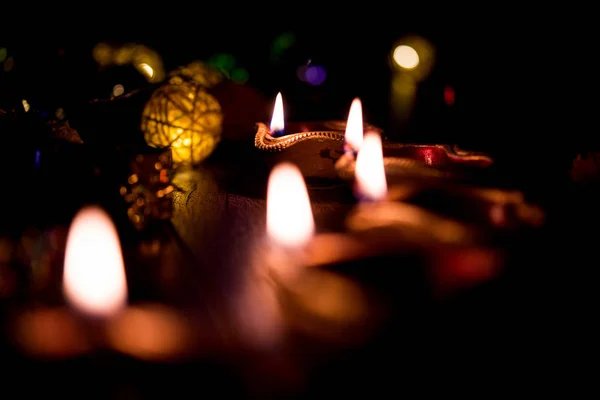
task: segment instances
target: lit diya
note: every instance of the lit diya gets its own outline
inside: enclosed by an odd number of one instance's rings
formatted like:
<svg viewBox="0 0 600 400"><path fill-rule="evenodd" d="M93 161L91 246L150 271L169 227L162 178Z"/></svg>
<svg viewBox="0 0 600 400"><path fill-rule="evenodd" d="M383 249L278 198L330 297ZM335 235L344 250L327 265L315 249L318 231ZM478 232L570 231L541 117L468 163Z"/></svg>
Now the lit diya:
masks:
<svg viewBox="0 0 600 400"><path fill-rule="evenodd" d="M445 180L408 180L388 186L380 135L368 132L355 161L355 176L354 183L356 196L363 201L351 211L348 223L354 231L384 226L394 226L415 229L419 227L430 235L437 235L439 239L465 241L470 237L482 243L499 229L538 227L543 223L544 214L540 208L527 202L522 193L516 190L474 186ZM449 234L445 235L447 226Z"/></svg>
<svg viewBox="0 0 600 400"><path fill-rule="evenodd" d="M145 304L127 305L127 282L119 239L115 228L109 216L99 207L89 206L82 209L75 217L69 230L66 247L63 278L63 290L67 305L54 307L45 306L31 307L17 314L13 326L13 339L25 355L41 359L66 359L90 355L100 350L109 349L141 359L155 361L171 360L190 355L193 349L192 328L187 318L169 307L156 304Z"/></svg>
<svg viewBox="0 0 600 400"><path fill-rule="evenodd" d="M388 181L392 183L404 180L409 177L421 179L426 178L440 178L444 179L465 177L467 173L477 169L485 169L493 164L493 159L484 153L461 150L459 146L446 144L409 144L384 141L382 145L383 155L383 163ZM364 140L364 132L381 134L381 131L371 130L363 126L360 104L355 100L352 105L345 129L345 153L335 162L335 168L340 178L350 181L354 180L356 167L356 158Z"/></svg>
<svg viewBox="0 0 600 400"><path fill-rule="evenodd" d="M342 121L285 122L282 96L279 92L275 102L272 119L269 126L261 122L257 123L257 131L255 135L255 147L262 152L269 153L272 160L272 166L282 162L289 162L295 164L307 178L339 179L333 165L344 154L344 131L346 123ZM381 132L379 128L366 124L365 129ZM360 104L360 100L354 100Z"/></svg>
<svg viewBox="0 0 600 400"><path fill-rule="evenodd" d="M437 291L446 292L453 289L478 283L490 279L500 272L505 254L502 250L509 240L515 240L515 229L520 233L527 232L527 228L537 228L544 222L544 213L538 206L528 203L519 191L479 187L441 181L406 182L388 187L380 136L375 133L367 133L356 159L355 182L355 193L361 201L348 215L346 225L350 232L368 235L384 231L389 238L381 242L392 246L405 247L410 244L419 249L419 253L429 260L427 264L430 275Z"/></svg>

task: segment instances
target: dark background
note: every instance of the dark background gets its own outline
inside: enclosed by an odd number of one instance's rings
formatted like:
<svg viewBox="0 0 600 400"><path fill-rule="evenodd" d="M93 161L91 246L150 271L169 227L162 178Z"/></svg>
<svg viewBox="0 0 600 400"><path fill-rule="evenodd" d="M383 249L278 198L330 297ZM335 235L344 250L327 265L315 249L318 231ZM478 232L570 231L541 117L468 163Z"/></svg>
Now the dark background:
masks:
<svg viewBox="0 0 600 400"><path fill-rule="evenodd" d="M532 157L541 162L572 159L572 154L596 141L586 133L586 111L592 107L586 95L591 92L590 58L591 26L586 24L586 10L550 9L526 10L509 6L485 9L442 6L346 6L347 10L329 10L324 6L306 3L239 7L239 5L203 4L188 10L180 5L157 10L124 10L107 6L76 18L68 15L68 8L41 13L46 17L27 19L26 14L4 19L1 45L6 46L16 61L10 78L2 76L2 94L14 92L16 96L27 96L68 109L68 103L106 95L115 83L100 74L91 56L91 48L100 41L117 43L137 42L151 47L162 56L167 71L193 60L208 60L217 53L230 53L249 74L248 85L255 87L270 100L279 91L283 92L289 120L345 119L352 97L362 98L365 119L384 128L389 137L398 140L455 142L471 147L525 161ZM409 34L417 34L431 41L436 49L436 62L431 74L419 86L415 111L407 128L398 132L390 123L389 105L391 70L388 57L395 41ZM328 77L321 86L311 86L297 79L296 68L310 60L325 67ZM275 61L271 55L276 37L290 31L297 40ZM446 85L452 86L456 94L455 104L450 107L444 103L443 92ZM543 152L554 152L553 158L545 159Z"/></svg>
<svg viewBox="0 0 600 400"><path fill-rule="evenodd" d="M0 47L5 47L16 62L11 72L0 71L0 109L24 99L42 109L64 108L67 116L88 100L109 95L114 85L127 80L132 88L146 83L128 69L100 71L91 56L93 46L103 40L118 43L138 42L154 49L162 56L167 71L194 60L210 60L215 54L229 53L249 72L248 84L271 101L279 90L284 94L288 120L345 119L353 97L362 98L365 120L382 127L390 139L423 142L448 142L491 153L508 177L524 188L540 187L544 201L552 200L553 241L539 246L549 251L531 254L522 262L546 273L527 280L522 292L530 295L536 308L520 318L534 326L540 314L546 318L524 340L518 323L508 327L522 342L519 352L534 348L549 359L568 354L559 372L580 356L590 355L591 345L581 337L591 336L590 320L593 289L587 290L596 242L594 229L599 219L593 190L574 193L565 189L571 163L577 154L597 149L593 64L593 27L588 10L538 8L527 12L522 7L455 8L426 4L419 10L409 9L402 4L381 6L344 4L337 7L358 8L353 12L326 12L322 3L286 3L275 9L240 9L236 4L163 4L132 13L97 3L80 10L65 6L50 13L37 9L17 14L6 12L2 15ZM395 41L408 33L426 37L436 48L436 63L430 76L419 85L415 111L406 130L393 130L389 107L391 71L388 57ZM296 68L310 60L325 67L329 76L321 86L314 87L297 80ZM271 59L272 42L284 32L293 32L297 41L276 62ZM455 89L456 101L451 107L444 103L443 91L448 84ZM522 368L524 378L530 373L526 365L508 365L507 369ZM6 206L3 223L7 223L13 212ZM59 201L53 195L46 202ZM39 199L27 197L33 205ZM19 169L9 171L19 177Z"/></svg>

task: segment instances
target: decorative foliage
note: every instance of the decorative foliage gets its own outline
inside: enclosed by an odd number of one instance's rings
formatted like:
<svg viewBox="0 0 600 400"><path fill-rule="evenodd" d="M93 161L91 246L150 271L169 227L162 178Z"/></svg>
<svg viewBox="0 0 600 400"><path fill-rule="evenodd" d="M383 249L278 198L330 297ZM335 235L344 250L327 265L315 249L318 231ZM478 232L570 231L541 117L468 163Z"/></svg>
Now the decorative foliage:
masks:
<svg viewBox="0 0 600 400"><path fill-rule="evenodd" d="M170 174L172 167L171 151L167 149L163 151L149 152L135 155L130 162L130 174L127 179L127 183L121 186L120 192L129 206L127 213L131 221L138 230L145 228L149 223L155 220L165 220L172 217L172 202L171 198L174 187L171 185Z"/></svg>
<svg viewBox="0 0 600 400"><path fill-rule="evenodd" d="M171 146L174 165L188 164L193 165L198 164L211 154L220 140L223 118L220 105L216 98L209 94L203 86L191 81L184 80L178 76L174 76L167 83L156 90L148 101L143 111L141 126L146 141L150 146L162 148Z"/></svg>

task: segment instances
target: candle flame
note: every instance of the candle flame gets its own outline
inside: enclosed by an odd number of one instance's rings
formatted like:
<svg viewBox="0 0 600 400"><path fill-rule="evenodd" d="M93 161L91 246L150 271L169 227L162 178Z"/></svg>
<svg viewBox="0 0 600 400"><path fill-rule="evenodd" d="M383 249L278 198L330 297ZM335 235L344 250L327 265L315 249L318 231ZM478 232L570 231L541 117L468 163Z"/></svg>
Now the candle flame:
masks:
<svg viewBox="0 0 600 400"><path fill-rule="evenodd" d="M274 167L269 178L267 194L267 232L271 239L286 247L299 247L307 243L314 233L315 225L310 201L305 183L300 171L295 165L288 163L282 163Z"/></svg>
<svg viewBox="0 0 600 400"><path fill-rule="evenodd" d="M382 200L387 194L387 184L383 159L382 144L380 135L374 132L370 132L365 135L363 144L357 156L355 171L355 177L357 190L359 195L372 200Z"/></svg>
<svg viewBox="0 0 600 400"><path fill-rule="evenodd" d="M117 232L110 218L101 208L94 206L88 206L79 211L72 222L67 239L63 279L63 288L68 301L75 307L81 311L91 315L104 317L117 313L125 305L127 296L126 278L119 240Z"/></svg>
<svg viewBox="0 0 600 400"><path fill-rule="evenodd" d="M357 152L361 148L363 141L363 127L362 104L359 98L355 98L352 103L350 109L346 126L345 135L345 141L353 150Z"/></svg>
<svg viewBox="0 0 600 400"><path fill-rule="evenodd" d="M284 113L281 93L278 93L275 103L271 122L270 126L271 132L279 132L284 130Z"/></svg>

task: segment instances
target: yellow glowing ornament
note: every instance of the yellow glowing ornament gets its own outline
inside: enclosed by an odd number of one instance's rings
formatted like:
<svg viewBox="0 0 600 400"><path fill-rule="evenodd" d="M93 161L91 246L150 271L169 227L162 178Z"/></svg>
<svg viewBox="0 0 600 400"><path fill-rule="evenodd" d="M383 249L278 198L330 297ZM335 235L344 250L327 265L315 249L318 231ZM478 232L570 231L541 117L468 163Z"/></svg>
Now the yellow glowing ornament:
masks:
<svg viewBox="0 0 600 400"><path fill-rule="evenodd" d="M208 88L212 87L223 81L224 76L220 71L200 61L194 61L184 66L179 68L169 74L169 76L175 77L179 77L183 80L191 80L196 83Z"/></svg>
<svg viewBox="0 0 600 400"><path fill-rule="evenodd" d="M172 151L173 163L177 165L187 164L192 165L198 164L210 155L218 144L221 134L223 117L220 104L215 97L208 93L203 86L193 82L174 77L167 83L156 90L146 104L142 114L141 128L147 143L154 147L170 147Z"/></svg>

